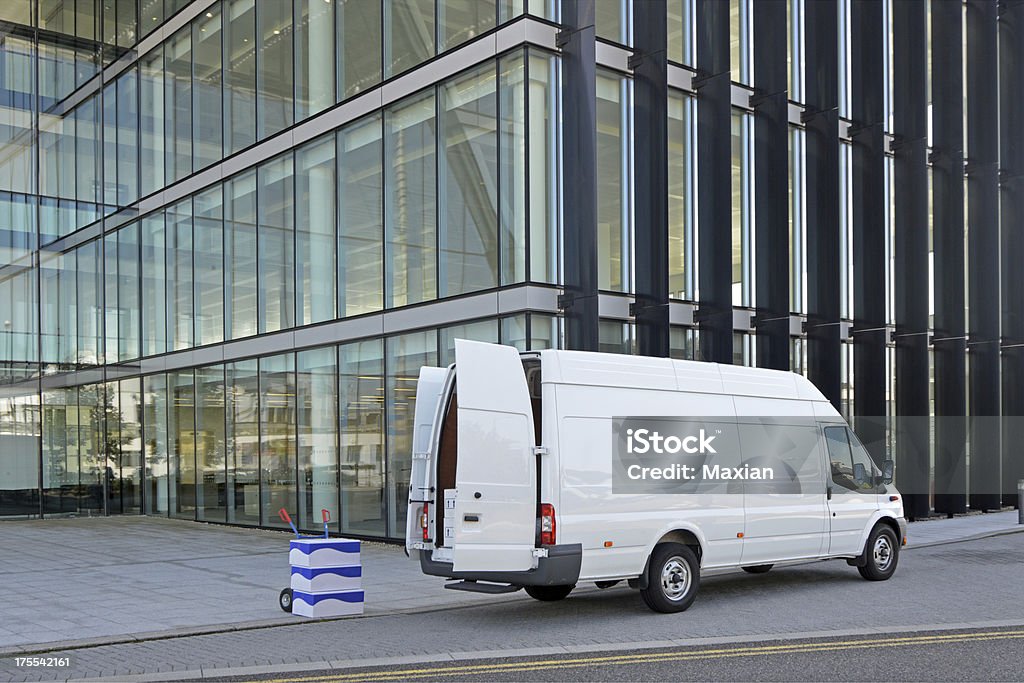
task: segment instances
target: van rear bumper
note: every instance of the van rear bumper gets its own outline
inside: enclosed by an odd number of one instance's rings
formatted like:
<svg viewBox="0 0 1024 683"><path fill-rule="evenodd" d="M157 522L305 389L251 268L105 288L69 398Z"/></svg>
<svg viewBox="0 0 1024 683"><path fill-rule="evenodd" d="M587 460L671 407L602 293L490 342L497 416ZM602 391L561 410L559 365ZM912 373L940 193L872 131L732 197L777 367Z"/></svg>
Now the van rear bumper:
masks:
<svg viewBox="0 0 1024 683"><path fill-rule="evenodd" d="M582 544L561 545L547 546L548 556L538 558L538 566L534 569L523 571L495 572L455 572L451 563L435 561L431 558L431 552L426 550L418 551L421 568L424 574L462 580L474 580L525 586L556 585L575 585L579 577L582 558Z"/></svg>

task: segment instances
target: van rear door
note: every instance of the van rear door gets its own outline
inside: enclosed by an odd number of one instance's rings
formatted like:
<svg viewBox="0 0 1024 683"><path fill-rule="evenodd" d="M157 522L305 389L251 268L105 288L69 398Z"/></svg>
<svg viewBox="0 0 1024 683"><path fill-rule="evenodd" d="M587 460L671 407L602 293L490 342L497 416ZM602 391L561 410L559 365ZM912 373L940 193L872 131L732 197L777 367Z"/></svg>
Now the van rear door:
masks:
<svg viewBox="0 0 1024 683"><path fill-rule="evenodd" d="M423 538L421 519L424 503L433 501L431 492L435 445L433 438L435 422L438 417L446 383L450 372L448 368L429 367L425 366L420 369L417 385L412 442L412 460L408 501L406 543L407 551L421 546Z"/></svg>
<svg viewBox="0 0 1024 683"><path fill-rule="evenodd" d="M458 391L458 457L456 469L456 497L453 566L455 572L496 571L523 571L533 568L537 510L537 477L534 448L534 422L526 377L519 352L513 347L456 339L456 368Z"/></svg>

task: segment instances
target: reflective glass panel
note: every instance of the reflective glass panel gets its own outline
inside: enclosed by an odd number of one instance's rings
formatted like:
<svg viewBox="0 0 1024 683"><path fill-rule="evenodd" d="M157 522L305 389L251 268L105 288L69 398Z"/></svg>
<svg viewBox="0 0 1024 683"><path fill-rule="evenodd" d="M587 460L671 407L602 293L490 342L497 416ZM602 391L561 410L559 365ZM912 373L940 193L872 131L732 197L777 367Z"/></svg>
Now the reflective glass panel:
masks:
<svg viewBox="0 0 1024 683"><path fill-rule="evenodd" d="M339 194L339 315L343 317L381 310L383 295L383 254L382 121L378 114L343 128L338 134Z"/></svg>
<svg viewBox="0 0 1024 683"><path fill-rule="evenodd" d="M385 44L385 78L401 73L432 57L435 51L434 0L384 0Z"/></svg>
<svg viewBox="0 0 1024 683"><path fill-rule="evenodd" d="M293 76L292 39L293 35L292 16L292 2L276 0L256 2L257 31L260 47L257 57L257 80L258 96L257 117L259 138L265 138L291 125L293 121Z"/></svg>
<svg viewBox="0 0 1024 683"><path fill-rule="evenodd" d="M222 98L222 31L220 4L216 3L192 22L193 66L193 94L194 168L198 170L222 158L222 131L223 127Z"/></svg>
<svg viewBox="0 0 1024 683"><path fill-rule="evenodd" d="M194 196L194 248L195 341L197 345L216 343L224 340L224 308L223 197L222 186L218 185Z"/></svg>
<svg viewBox="0 0 1024 683"><path fill-rule="evenodd" d="M259 263L258 273L259 295L259 333L272 332L294 326L294 208L293 159L291 154L286 154L260 166L258 170L258 205L257 210L259 221L258 239Z"/></svg>
<svg viewBox="0 0 1024 683"><path fill-rule="evenodd" d="M322 510L327 510L334 529L338 528L339 477L338 442L337 348L332 346L297 353L296 397L297 405L297 440L299 471L299 501L298 518L301 529L322 530Z"/></svg>
<svg viewBox="0 0 1024 683"><path fill-rule="evenodd" d="M380 536L385 535L384 502L385 451L384 422L385 415L384 386L383 340L378 339L341 345L339 349L339 431L340 435L339 478L342 495L342 532Z"/></svg>
<svg viewBox="0 0 1024 683"><path fill-rule="evenodd" d="M256 138L256 65L255 10L254 0L231 0L224 3L226 16L224 22L224 95L225 154L231 154L252 144Z"/></svg>
<svg viewBox="0 0 1024 683"><path fill-rule="evenodd" d="M361 0L338 0L337 5L338 34L340 43L338 53L339 99L346 99L363 91L379 82L381 78L381 35L382 8L380 3Z"/></svg>
<svg viewBox="0 0 1024 683"><path fill-rule="evenodd" d="M288 353L259 359L260 379L260 459L262 502L262 525L288 528L286 523L278 518L278 511L285 507L293 516L296 512L296 435L294 354Z"/></svg>
<svg viewBox="0 0 1024 683"><path fill-rule="evenodd" d="M196 451L196 495L197 519L223 522L226 518L226 489L225 396L225 382L224 365L196 368L196 409L195 447Z"/></svg>
<svg viewBox="0 0 1024 683"><path fill-rule="evenodd" d="M333 319L336 314L336 273L335 254L337 239L335 230L336 212L336 182L335 138L331 134L296 150L296 270L298 324L303 325Z"/></svg>
<svg viewBox="0 0 1024 683"><path fill-rule="evenodd" d="M335 4L321 0L295 0L295 51L296 55L295 72L295 120L300 121L335 103L334 89L335 85L334 16Z"/></svg>
<svg viewBox="0 0 1024 683"><path fill-rule="evenodd" d="M256 173L251 171L228 180L225 184L226 205L225 210L225 318L228 329L225 338L234 339L254 335L257 331L257 240L256 217Z"/></svg>
<svg viewBox="0 0 1024 683"><path fill-rule="evenodd" d="M259 456L260 451L259 428L259 376L257 360L247 360L226 364L226 385L225 400L226 422L226 477L227 523L250 524L259 524L260 512Z"/></svg>

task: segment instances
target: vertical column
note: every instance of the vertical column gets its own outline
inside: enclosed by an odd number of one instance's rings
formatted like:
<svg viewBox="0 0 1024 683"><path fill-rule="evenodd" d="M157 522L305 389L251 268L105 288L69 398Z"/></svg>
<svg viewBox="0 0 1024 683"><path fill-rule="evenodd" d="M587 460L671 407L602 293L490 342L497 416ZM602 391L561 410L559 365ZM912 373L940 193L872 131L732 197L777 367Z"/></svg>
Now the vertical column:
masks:
<svg viewBox="0 0 1024 683"><path fill-rule="evenodd" d="M669 356L668 205L668 163L667 128L668 111L667 70L667 0L648 0L634 5L633 25L634 131L635 158L641 160L635 166L635 282L636 302L634 309L637 331L638 352L642 355L665 357Z"/></svg>
<svg viewBox="0 0 1024 683"><path fill-rule="evenodd" d="M853 411L858 434L878 463L886 458L885 440L887 331L885 278L879 276L886 258L885 204L886 200L885 181L883 78L883 4L874 0L853 0L851 6L851 55L853 247L854 326L853 331L854 381L855 390ZM916 331L915 343L924 360L924 410L927 415L927 309L925 305L924 327ZM924 458L927 463L927 432L925 432Z"/></svg>
<svg viewBox="0 0 1024 683"><path fill-rule="evenodd" d="M788 33L786 2L758 2L753 5L754 48L754 94L751 98L754 114L754 180L756 188L754 199L755 227L755 283L757 366L783 370L790 370L789 343L790 284L789 222L789 191L787 47L785 41L775 39Z"/></svg>
<svg viewBox="0 0 1024 683"><path fill-rule="evenodd" d="M896 391L898 484L904 496L905 513L912 519L927 516L930 510L929 493L929 449L926 417L929 413L928 304L928 211L927 160L927 83L926 4L913 0L896 0L893 7L894 65L893 102L894 126L894 183L898 189L895 207L895 245Z"/></svg>
<svg viewBox="0 0 1024 683"><path fill-rule="evenodd" d="M1024 217L1024 143L1021 139L1021 132L1024 127L1024 91L1021 87L1024 57L1024 0L1009 0L1000 6L999 21L999 142L1000 185L999 212L1002 263L1002 320L1002 452L1002 505L1017 505L1017 481L1024 478L1024 460L1019 445L1024 442L1024 380L1024 260L1024 235L1020 232Z"/></svg>
<svg viewBox="0 0 1024 683"><path fill-rule="evenodd" d="M596 166L596 64L595 41L595 0L562 0L561 14L564 25L557 42L562 51L562 103L563 119L562 134L564 222L563 239L564 294L559 305L565 311L566 333L566 349L598 351L598 276L596 200L597 189Z"/></svg>
<svg viewBox="0 0 1024 683"><path fill-rule="evenodd" d="M936 512L950 514L966 512L966 371L964 235L963 120L963 7L959 2L931 4L932 66L932 165L934 276L934 338L935 445L934 462L935 490L934 507Z"/></svg>
<svg viewBox="0 0 1024 683"><path fill-rule="evenodd" d="M1001 363L1003 432L1002 455L1002 505L1017 505L1017 481L1024 478L1024 460L1019 445L1024 442L1024 343L1024 238L1021 231L1024 220L1024 143L1021 139L1021 132L1024 127L1024 90L1020 87L1024 72L1024 0L1008 0L1002 4L999 19L999 72L1001 193L1000 198L1001 246L1001 292L1002 356Z"/></svg>
<svg viewBox="0 0 1024 683"><path fill-rule="evenodd" d="M808 282L808 311L807 330L809 378L838 410L841 398L840 363L841 354L839 233L840 229L838 109L838 69L837 0L817 0L805 4L806 62L806 109L803 116L806 127L806 191Z"/></svg>
<svg viewBox="0 0 1024 683"><path fill-rule="evenodd" d="M697 215L699 308L695 317L700 326L700 347L702 360L724 363L732 363L732 354L731 215L731 107L729 3L718 0L697 0L696 13L697 74L694 84L697 95L697 191L699 199Z"/></svg>
<svg viewBox="0 0 1024 683"><path fill-rule="evenodd" d="M968 303L969 433L970 455L969 490L971 508L981 510L997 509L1000 502L1000 435L996 426L1000 408L999 383L999 252L998 103L997 4L989 0L968 0L967 5L967 72L968 156L966 169L968 192Z"/></svg>

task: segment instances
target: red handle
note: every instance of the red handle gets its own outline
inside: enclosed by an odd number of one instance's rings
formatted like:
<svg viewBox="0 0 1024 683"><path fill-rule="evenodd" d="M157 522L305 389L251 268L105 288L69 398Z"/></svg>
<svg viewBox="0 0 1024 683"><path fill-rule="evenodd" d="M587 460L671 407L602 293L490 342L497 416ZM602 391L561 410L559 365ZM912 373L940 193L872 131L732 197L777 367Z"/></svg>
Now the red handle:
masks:
<svg viewBox="0 0 1024 683"><path fill-rule="evenodd" d="M291 524L292 521L286 509L282 507L278 512L280 518L285 522Z"/></svg>
<svg viewBox="0 0 1024 683"><path fill-rule="evenodd" d="M329 510L325 509L321 510L322 515L322 519L325 524L329 523L331 520L331 516Z"/></svg>

